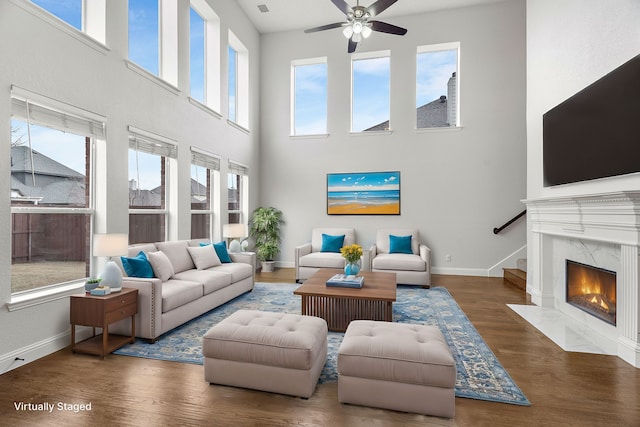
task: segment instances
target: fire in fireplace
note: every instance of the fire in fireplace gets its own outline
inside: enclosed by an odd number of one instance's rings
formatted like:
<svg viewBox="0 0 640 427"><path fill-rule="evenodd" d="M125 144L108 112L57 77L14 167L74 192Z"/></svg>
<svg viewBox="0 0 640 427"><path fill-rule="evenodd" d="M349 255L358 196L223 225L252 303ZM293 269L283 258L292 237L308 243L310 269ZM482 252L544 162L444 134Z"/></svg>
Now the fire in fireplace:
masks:
<svg viewBox="0 0 640 427"><path fill-rule="evenodd" d="M615 272L569 260L567 258L566 263L566 302L612 325L616 325L616 274Z"/></svg>

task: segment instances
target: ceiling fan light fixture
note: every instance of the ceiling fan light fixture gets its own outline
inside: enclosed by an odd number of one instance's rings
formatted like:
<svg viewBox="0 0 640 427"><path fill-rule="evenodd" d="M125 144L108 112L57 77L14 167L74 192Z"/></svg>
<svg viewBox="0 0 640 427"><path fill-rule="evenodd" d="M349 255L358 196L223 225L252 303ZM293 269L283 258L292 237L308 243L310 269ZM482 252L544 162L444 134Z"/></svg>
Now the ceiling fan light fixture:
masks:
<svg viewBox="0 0 640 427"><path fill-rule="evenodd" d="M353 32L357 34L361 33L363 30L363 25L360 21L356 21L352 24L353 30Z"/></svg>
<svg viewBox="0 0 640 427"><path fill-rule="evenodd" d="M369 25L365 25L362 29L361 33L362 35L365 39L369 37L371 35L372 31L371 27Z"/></svg>
<svg viewBox="0 0 640 427"><path fill-rule="evenodd" d="M356 43L358 43L362 41L362 34L360 33L355 33L355 31L351 38L352 41Z"/></svg>
<svg viewBox="0 0 640 427"><path fill-rule="evenodd" d="M350 39L354 32L352 27L353 26L349 25L343 28L343 35L348 39Z"/></svg>

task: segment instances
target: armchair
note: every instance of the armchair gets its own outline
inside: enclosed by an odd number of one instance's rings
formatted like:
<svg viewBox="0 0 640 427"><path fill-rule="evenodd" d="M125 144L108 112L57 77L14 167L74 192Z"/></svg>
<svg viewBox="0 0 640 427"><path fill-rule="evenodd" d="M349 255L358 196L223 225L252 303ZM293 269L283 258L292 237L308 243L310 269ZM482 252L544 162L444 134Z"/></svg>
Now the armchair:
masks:
<svg viewBox="0 0 640 427"><path fill-rule="evenodd" d="M376 242L370 249L371 265L371 272L396 272L397 284L416 285L430 287L430 276L431 272L430 259L431 250L426 245L421 243L418 229L381 229L377 231Z"/></svg>
<svg viewBox="0 0 640 427"><path fill-rule="evenodd" d="M345 265L345 261L339 251L340 247L356 243L355 238L355 230L352 228L314 228L312 231L311 242L306 243L295 248L295 257L296 283L307 279L321 268L333 268L342 269ZM368 269L369 260L367 251L364 251L362 266L363 269ZM334 245L330 245L331 236L344 236L344 240L340 243L338 238ZM330 236L323 240L323 235Z"/></svg>

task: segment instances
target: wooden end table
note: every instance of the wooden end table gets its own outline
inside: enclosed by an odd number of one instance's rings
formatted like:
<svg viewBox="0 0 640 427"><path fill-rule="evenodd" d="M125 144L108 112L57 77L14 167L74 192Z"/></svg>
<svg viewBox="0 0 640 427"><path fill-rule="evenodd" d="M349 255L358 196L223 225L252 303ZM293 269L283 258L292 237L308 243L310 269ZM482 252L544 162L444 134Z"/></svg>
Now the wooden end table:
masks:
<svg viewBox="0 0 640 427"><path fill-rule="evenodd" d="M71 345L73 352L98 355L104 359L109 353L126 344L135 342L135 316L137 312L137 301L138 289L124 288L119 292L115 292L105 296L96 296L88 294L72 295L70 301ZM131 317L131 336L109 334L108 329L109 325L127 317ZM83 341L76 343L75 330L76 325L89 326L93 327L93 336ZM102 328L102 334L96 336L96 327Z"/></svg>
<svg viewBox="0 0 640 427"><path fill-rule="evenodd" d="M365 277L362 289L326 286L326 281L336 274L343 273L343 270L331 269L320 269L294 291L294 295L300 295L302 304L301 311L303 315L310 315L323 318L327 321L329 330L344 332L352 320L368 320L393 321L393 316L392 304L396 299L396 274L362 271L357 275Z"/></svg>

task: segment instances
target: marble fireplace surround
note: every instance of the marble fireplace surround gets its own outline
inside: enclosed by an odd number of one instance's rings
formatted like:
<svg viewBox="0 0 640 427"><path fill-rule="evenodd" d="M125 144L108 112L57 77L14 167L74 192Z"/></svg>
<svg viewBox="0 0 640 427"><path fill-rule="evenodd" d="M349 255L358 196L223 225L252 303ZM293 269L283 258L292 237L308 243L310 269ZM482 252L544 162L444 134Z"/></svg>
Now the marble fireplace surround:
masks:
<svg viewBox="0 0 640 427"><path fill-rule="evenodd" d="M531 228L532 239L529 251L527 290L532 302L538 306L560 312L582 325L581 334L593 334L592 339L615 343L613 353L635 367L640 368L640 293L639 289L640 221L640 191L637 191L526 200L529 221ZM617 314L617 325L611 325L581 310L566 303L565 277L566 259L575 261L616 272Z"/></svg>

